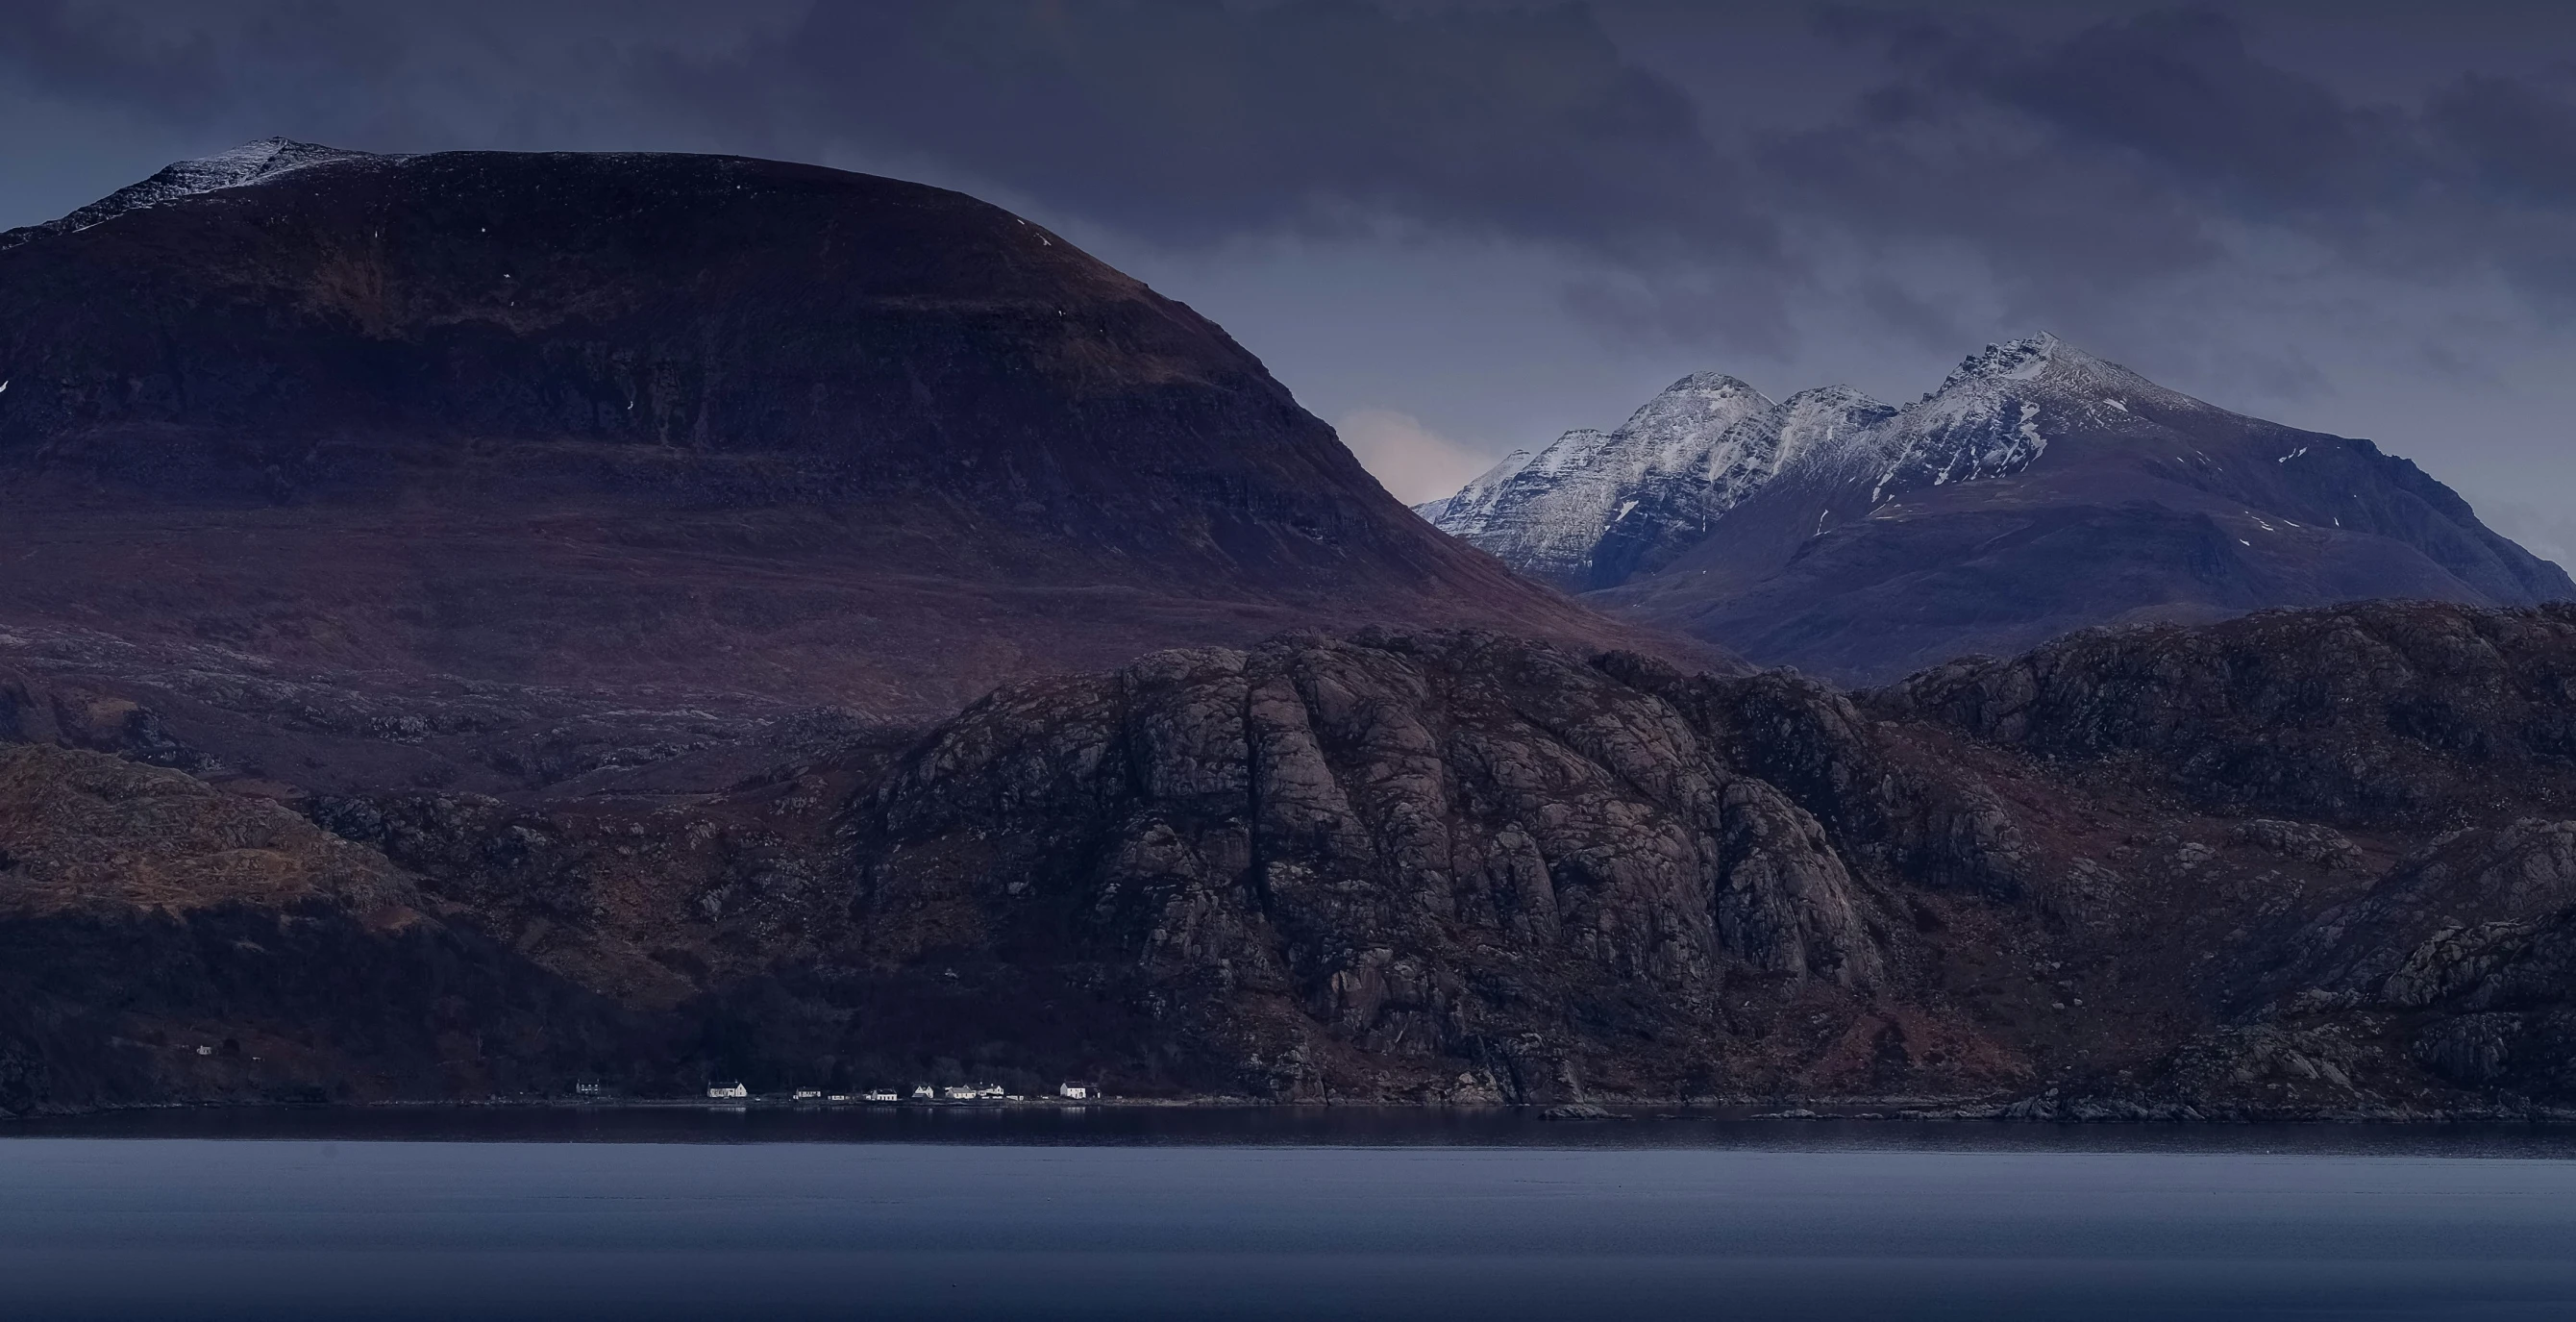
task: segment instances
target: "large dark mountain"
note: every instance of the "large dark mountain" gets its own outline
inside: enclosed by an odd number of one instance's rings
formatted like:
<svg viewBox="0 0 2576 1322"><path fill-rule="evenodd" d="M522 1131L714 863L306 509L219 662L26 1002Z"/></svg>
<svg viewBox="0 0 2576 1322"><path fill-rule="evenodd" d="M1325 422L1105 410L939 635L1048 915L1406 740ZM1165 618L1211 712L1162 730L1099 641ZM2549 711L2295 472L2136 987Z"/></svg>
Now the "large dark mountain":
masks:
<svg viewBox="0 0 2576 1322"><path fill-rule="evenodd" d="M11 567L0 579L0 663L33 672L71 723L120 731L138 700L164 728L133 735L290 780L515 782L712 739L740 719L829 704L885 719L931 719L1008 678L1117 663L1156 646L1247 642L1289 626L1448 622L1578 639L1618 629L1419 525L1256 360L1209 322L1018 217L954 192L813 167L713 156L459 153L390 158L273 140L177 167L60 221L0 236L0 505Z"/></svg>
<svg viewBox="0 0 2576 1322"><path fill-rule="evenodd" d="M2505 606L2576 597L2567 573L2484 527L2455 492L2370 442L2307 432L2235 414L2169 390L2045 335L1978 353L1923 399L1899 409L1839 388L1809 391L1774 405L1734 378L1701 375L1676 384L1614 433L1574 432L1536 456L1516 455L1454 496L1422 508L1438 525L1606 608L1720 643L1763 665L1789 664L1847 682L1882 682L1968 652L2011 653L2088 624L2216 619L2267 607L2398 597Z"/></svg>
<svg viewBox="0 0 2576 1322"><path fill-rule="evenodd" d="M2082 634L2015 660L1955 663L1884 690L1846 695L1799 676L1689 677L1633 654L1584 655L1480 633L1373 634L1155 654L1114 672L1017 684L907 742L820 741L723 795L518 803L450 792L280 799L53 743L0 744L0 1111L154 1101L563 1095L583 1077L632 1095L693 1095L712 1077L767 1090L1097 1078L1121 1094L1452 1102L1677 1100L2098 1117L2576 1114L2576 609L2381 604Z"/></svg>

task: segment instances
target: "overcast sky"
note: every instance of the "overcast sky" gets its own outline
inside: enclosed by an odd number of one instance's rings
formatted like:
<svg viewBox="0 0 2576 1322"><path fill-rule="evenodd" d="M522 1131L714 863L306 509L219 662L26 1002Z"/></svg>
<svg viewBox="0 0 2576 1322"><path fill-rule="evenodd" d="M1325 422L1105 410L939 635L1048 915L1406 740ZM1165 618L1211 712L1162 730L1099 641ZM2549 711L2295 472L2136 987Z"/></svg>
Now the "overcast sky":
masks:
<svg viewBox="0 0 2576 1322"><path fill-rule="evenodd" d="M2462 489L2496 525L2564 562L2576 553L2576 4L2309 0L2188 7L2064 0L1888 5L1611 0L1548 6L1454 0L948 0L918 4L547 0L0 0L0 227L47 219L184 157L273 134L367 149L660 149L746 152L887 173L968 190L1041 220L1226 325L1408 500L1438 494L1504 451L1617 420L1687 371L1729 370L1775 395L1838 380L1901 402L1988 341L2042 328L2225 407L2376 440Z"/></svg>

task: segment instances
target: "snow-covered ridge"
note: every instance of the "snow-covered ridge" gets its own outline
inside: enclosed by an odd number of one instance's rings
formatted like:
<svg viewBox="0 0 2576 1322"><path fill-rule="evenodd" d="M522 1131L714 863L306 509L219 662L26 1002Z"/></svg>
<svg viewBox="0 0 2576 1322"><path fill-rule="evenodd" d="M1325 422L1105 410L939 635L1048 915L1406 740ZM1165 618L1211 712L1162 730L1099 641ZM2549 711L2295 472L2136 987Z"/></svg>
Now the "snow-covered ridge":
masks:
<svg viewBox="0 0 2576 1322"><path fill-rule="evenodd" d="M78 232L131 212L214 191L262 183L310 166L337 162L388 159L367 153L269 137L212 156L175 162L142 181L122 189L54 221L0 233L0 249L54 234Z"/></svg>
<svg viewBox="0 0 2576 1322"><path fill-rule="evenodd" d="M2066 346L2052 334L2042 333L1998 345L1990 344L1982 351L1966 359L1944 379L1940 386L1925 395L1927 399L1953 391L1973 381L2011 381L2036 379Z"/></svg>
<svg viewBox="0 0 2576 1322"><path fill-rule="evenodd" d="M1776 405L1738 379L1709 372L1685 378L1646 403L1617 432L1574 430L1535 455L1518 451L1450 497L1416 507L1426 519L1525 571L1575 589L1609 586L1667 562L1758 492L1789 477L1803 486L1850 485L1855 493L1835 503L1855 517L1910 490L2006 477L2024 471L2046 451L2051 435L2136 425L2141 400L2166 408L2206 407L2043 333L1987 347L1967 358L1930 393L1899 409L1841 385L1803 391Z"/></svg>
<svg viewBox="0 0 2576 1322"><path fill-rule="evenodd" d="M1703 373L1684 378L1649 400L1615 431L1571 430L1535 455L1517 451L1449 498L1415 507L1435 524L1529 571L1560 579L1579 578L1593 559L1594 548L1613 527L1637 518L1663 518L1664 495L1694 507L1722 508L1769 476L1777 432L1761 422L1777 406L1748 384L1728 375Z"/></svg>

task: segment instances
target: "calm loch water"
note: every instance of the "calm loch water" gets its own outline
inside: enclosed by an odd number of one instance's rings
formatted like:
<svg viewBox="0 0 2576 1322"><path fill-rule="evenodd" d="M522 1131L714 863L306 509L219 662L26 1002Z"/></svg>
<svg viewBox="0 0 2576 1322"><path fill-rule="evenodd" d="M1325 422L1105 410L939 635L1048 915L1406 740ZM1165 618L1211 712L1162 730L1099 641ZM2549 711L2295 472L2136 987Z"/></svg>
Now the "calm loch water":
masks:
<svg viewBox="0 0 2576 1322"><path fill-rule="evenodd" d="M2576 1318L2576 1132L2545 1130L2099 1128L1654 1121L1554 1126L1507 1114L1093 1111L1012 1116L426 1112L169 1113L0 1129L0 1314L15 1319L995 1317L1058 1318Z"/></svg>

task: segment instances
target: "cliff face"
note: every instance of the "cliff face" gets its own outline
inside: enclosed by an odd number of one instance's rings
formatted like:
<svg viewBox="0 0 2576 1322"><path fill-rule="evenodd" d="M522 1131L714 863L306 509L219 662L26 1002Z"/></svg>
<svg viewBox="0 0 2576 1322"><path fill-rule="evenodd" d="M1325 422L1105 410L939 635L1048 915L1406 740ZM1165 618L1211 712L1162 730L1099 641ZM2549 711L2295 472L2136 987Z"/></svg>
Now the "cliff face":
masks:
<svg viewBox="0 0 2576 1322"><path fill-rule="evenodd" d="M213 891L205 903L113 893L78 915L51 901L61 863L122 832L197 863L154 865L162 877L235 875L201 860L250 828L128 829L89 810L0 813L15 977L59 991L9 1029L20 1106L173 1096L411 1096L561 1089L580 1073L644 1093L740 1074L758 1088L1101 1076L1117 1091L1448 1101L1825 1101L2073 1116L2491 1113L2574 1103L2576 767L2560 726L2576 698L2576 614L2413 605L2260 614L2222 625L2085 634L2013 661L1960 663L1890 689L1849 695L1791 675L1692 678L1632 654L1583 655L1482 633L1290 635L1255 648L1163 652L1112 673L1015 685L915 738L865 741L824 732L728 793L526 806L456 794L314 798L288 810L86 751L28 750L103 785L136 776L208 814L247 814L285 855L328 857L365 887ZM234 989L211 997L119 991L105 930L127 963ZM297 992L363 968L390 984L367 1015ZM547 1015L432 995L446 978L517 988ZM298 1043L237 1064L144 1043ZM246 942L297 962L245 970ZM13 808L40 791L0 776Z"/></svg>
<svg viewBox="0 0 2576 1322"><path fill-rule="evenodd" d="M1253 652L1165 653L1109 677L1008 693L938 732L854 811L850 837L863 951L889 966L996 951L1116 974L1163 1011L1171 1034L1210 1053L1210 1065L1288 1096L1320 1096L1365 1078L1394 1093L1521 1097L1612 1079L1662 1092L1743 1069L1733 993L1863 995L1887 982L1886 894L1853 878L1810 813L1730 763L1704 730L1650 695L1572 657L1479 635L1279 643ZM1650 1059L1611 1048L1641 1035L1667 1044Z"/></svg>
<svg viewBox="0 0 2576 1322"><path fill-rule="evenodd" d="M546 781L535 765L699 742L820 704L905 722L931 720L1010 678L1116 664L1159 646L1246 643L1288 627L1426 620L1577 639L1621 631L1422 526L1249 354L1206 320L1010 213L952 192L812 167L707 156L456 153L394 158L273 142L178 167L77 214L0 241L0 507L16 556L0 585L0 662L95 700L142 702L211 761L325 788L442 783L499 790Z"/></svg>

